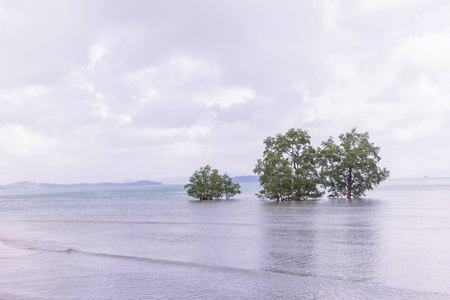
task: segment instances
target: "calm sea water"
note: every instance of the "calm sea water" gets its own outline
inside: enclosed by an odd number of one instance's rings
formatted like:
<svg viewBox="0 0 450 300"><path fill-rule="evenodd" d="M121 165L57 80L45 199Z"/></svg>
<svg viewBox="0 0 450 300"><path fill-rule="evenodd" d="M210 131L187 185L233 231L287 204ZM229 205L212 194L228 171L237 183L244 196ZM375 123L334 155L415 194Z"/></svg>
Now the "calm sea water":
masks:
<svg viewBox="0 0 450 300"><path fill-rule="evenodd" d="M0 191L0 299L450 299L450 179L419 179L415 180L391 180L369 193L366 199L349 201L343 199L277 203L261 201L253 195L260 188L257 183L242 183L243 193L233 200L201 202L188 199L181 185L123 188L60 189Z"/></svg>

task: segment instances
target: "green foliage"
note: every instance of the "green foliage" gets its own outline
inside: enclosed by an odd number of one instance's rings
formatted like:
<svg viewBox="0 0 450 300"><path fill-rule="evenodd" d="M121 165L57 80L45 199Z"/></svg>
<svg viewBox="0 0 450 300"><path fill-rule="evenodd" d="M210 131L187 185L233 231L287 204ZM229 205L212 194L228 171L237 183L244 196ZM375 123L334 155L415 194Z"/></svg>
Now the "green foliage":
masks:
<svg viewBox="0 0 450 300"><path fill-rule="evenodd" d="M220 175L217 169L213 169L208 165L194 172L194 173L189 180L190 184L184 185L188 195L192 197L198 198L200 200L205 200L220 199L224 197L228 200L230 198L236 195L241 193L239 183L233 183L231 178L225 173L224 175Z"/></svg>
<svg viewBox="0 0 450 300"><path fill-rule="evenodd" d="M263 190L257 195L262 198L275 199L279 201L288 200L303 200L309 198L316 198L320 197L324 194L319 191L317 187L321 182L317 169L317 153L315 149L310 146L310 137L307 132L300 129L290 129L284 135L278 134L274 137L269 137L264 141L265 147L262 159L258 159L254 172L260 176L260 182Z"/></svg>
<svg viewBox="0 0 450 300"><path fill-rule="evenodd" d="M329 197L346 197L349 199L364 196L366 191L372 189L377 185L389 177L389 171L385 168L381 169L378 165L381 158L379 155L380 148L375 146L369 142L369 135L367 132L363 133L357 133L354 127L351 132L339 136L340 143L338 146L331 137L326 141L322 143L322 149L319 149L320 153L321 174L325 179L324 183L330 194Z"/></svg>

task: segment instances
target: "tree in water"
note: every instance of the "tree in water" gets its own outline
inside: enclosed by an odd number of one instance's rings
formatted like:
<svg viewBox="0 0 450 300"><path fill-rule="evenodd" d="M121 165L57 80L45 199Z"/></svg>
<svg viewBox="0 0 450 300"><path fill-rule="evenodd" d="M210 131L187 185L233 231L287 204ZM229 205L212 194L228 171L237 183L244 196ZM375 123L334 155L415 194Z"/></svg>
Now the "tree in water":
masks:
<svg viewBox="0 0 450 300"><path fill-rule="evenodd" d="M388 178L390 173L386 168L379 168L379 162L381 158L379 155L380 148L369 142L369 135L367 132L363 133L358 133L354 127L351 132L339 135L340 145L336 144L331 137L326 141L321 143L323 148L319 149L320 155L321 175L325 179L324 184L330 194L329 197L346 197L349 199L364 196L367 190L371 190L380 183Z"/></svg>
<svg viewBox="0 0 450 300"><path fill-rule="evenodd" d="M185 184L185 188L189 196L197 198L200 200L205 200L220 199L225 196L227 200L236 195L241 193L239 183L234 183L231 178L225 173L224 175L220 175L217 169L213 169L208 165L194 172L194 173L189 180L189 184Z"/></svg>
<svg viewBox="0 0 450 300"><path fill-rule="evenodd" d="M307 132L300 129L290 129L284 135L278 134L274 137L269 137L264 140L265 148L262 159L258 159L254 172L260 176L260 183L263 189L257 195L262 198L275 199L278 201L291 200L304 200L310 198L317 198L322 196L323 192L319 191L317 186L322 182L317 170L317 152L310 144L310 137Z"/></svg>

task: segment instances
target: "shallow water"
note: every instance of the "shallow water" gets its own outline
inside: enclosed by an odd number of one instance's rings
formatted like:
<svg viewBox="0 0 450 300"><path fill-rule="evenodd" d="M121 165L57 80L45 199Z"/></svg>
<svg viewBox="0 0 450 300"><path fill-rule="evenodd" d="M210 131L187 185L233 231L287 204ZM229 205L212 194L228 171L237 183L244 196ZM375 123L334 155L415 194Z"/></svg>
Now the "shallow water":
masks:
<svg viewBox="0 0 450 300"><path fill-rule="evenodd" d="M385 298L450 299L450 179L422 180L391 180L369 193L366 199L349 201L343 199L277 203L258 200L253 194L260 188L256 183L242 183L243 194L230 201L193 201L187 197L181 185L168 186L0 191L0 299L301 299L381 299Z"/></svg>

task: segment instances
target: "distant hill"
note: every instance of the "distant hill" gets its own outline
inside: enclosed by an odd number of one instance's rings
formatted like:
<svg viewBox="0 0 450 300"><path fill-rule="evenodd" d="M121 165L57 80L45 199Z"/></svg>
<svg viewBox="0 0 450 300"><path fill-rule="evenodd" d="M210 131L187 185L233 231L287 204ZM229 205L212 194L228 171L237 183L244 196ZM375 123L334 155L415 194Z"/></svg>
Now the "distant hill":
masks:
<svg viewBox="0 0 450 300"><path fill-rule="evenodd" d="M154 179L161 182L163 183L161 184L168 185L172 185L187 184L189 181L189 177L167 177L169 178Z"/></svg>
<svg viewBox="0 0 450 300"><path fill-rule="evenodd" d="M245 176L240 176L232 177L232 180L235 182L259 182L259 176L255 175L249 175Z"/></svg>
<svg viewBox="0 0 450 300"><path fill-rule="evenodd" d="M157 185L161 185L161 182L156 182L145 180L138 181L121 183L103 182L105 183L89 183L67 184L40 183L25 181L19 182L0 186L1 189L28 189L49 188L62 188L85 187L92 187L127 186L142 186Z"/></svg>
<svg viewBox="0 0 450 300"><path fill-rule="evenodd" d="M185 184L189 183L189 177L172 177L168 178L164 178L158 179L155 180L161 181L163 185L169 184L167 185L175 184L179 185L180 184ZM233 176L232 179L235 182L258 182L259 180L259 176L253 175L249 175L245 176Z"/></svg>

